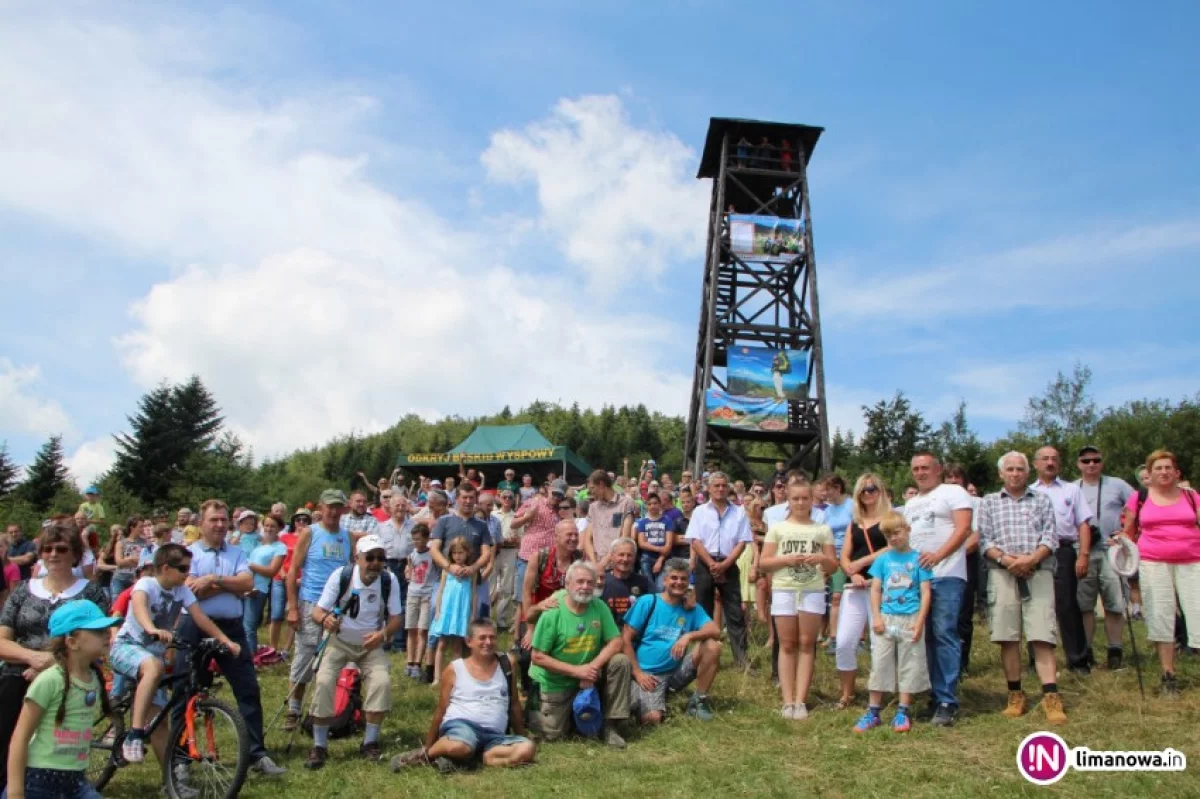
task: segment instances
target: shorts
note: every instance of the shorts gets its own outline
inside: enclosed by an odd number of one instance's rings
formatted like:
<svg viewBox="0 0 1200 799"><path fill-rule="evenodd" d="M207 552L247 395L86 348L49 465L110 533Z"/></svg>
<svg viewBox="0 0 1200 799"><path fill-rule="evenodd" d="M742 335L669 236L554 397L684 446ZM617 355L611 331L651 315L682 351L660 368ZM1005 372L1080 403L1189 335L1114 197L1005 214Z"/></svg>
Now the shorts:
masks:
<svg viewBox="0 0 1200 799"><path fill-rule="evenodd" d="M1026 641L1048 643L1053 645L1057 643L1054 589L1054 572L1048 569L1038 569L1026 580L1030 590L1030 599L1023 602L1020 596L1017 581L1007 570L991 568L988 572L987 592L990 639L993 643L1020 642L1023 631Z"/></svg>
<svg viewBox="0 0 1200 799"><path fill-rule="evenodd" d="M1200 563L1173 563L1142 560L1140 564L1143 612L1146 620L1147 640L1158 643L1169 643L1174 641L1177 609L1187 623L1188 643L1189 647L1200 647Z"/></svg>
<svg viewBox="0 0 1200 799"><path fill-rule="evenodd" d="M306 684L312 680L312 666L322 633L322 626L312 619L312 610L316 603L299 599L299 625L294 637L294 652L289 672L289 680L295 684L301 683Z"/></svg>
<svg viewBox="0 0 1200 799"><path fill-rule="evenodd" d="M1120 579L1113 570L1107 556L1107 547L1102 544L1093 546L1089 554L1088 573L1077 582L1077 601L1082 612L1094 612L1098 596L1102 599L1104 612L1123 615L1125 608Z"/></svg>
<svg viewBox="0 0 1200 799"><path fill-rule="evenodd" d="M825 591L813 591L801 593L791 590L772 590L771 599L771 616L795 616L802 612L818 615L824 615L826 607Z"/></svg>
<svg viewBox="0 0 1200 799"><path fill-rule="evenodd" d="M472 756L478 756L496 747L527 743L531 743L529 738L486 730L478 725L465 719L453 719L443 723L439 730L439 736L465 744L472 749Z"/></svg>
<svg viewBox="0 0 1200 799"><path fill-rule="evenodd" d="M428 631L431 624L431 596L427 595L422 596L410 593L406 601L406 610L405 615L406 629Z"/></svg>
<svg viewBox="0 0 1200 799"><path fill-rule="evenodd" d="M867 690L888 693L901 693L912 694L929 690L930 684L926 659L926 644L923 639L914 643L911 639L914 630L915 615L899 615L883 614L884 627L897 626L908 633L900 641L885 635L878 635L872 629L871 636L872 662Z"/></svg>
<svg viewBox="0 0 1200 799"><path fill-rule="evenodd" d="M314 682L313 695L313 716L319 718L333 717L337 681L343 668L351 662L358 665L362 678L363 711L369 713L380 713L388 711L391 706L391 693L388 655L380 646L370 651L344 643L338 637L332 637L327 646Z"/></svg>
<svg viewBox="0 0 1200 799"><path fill-rule="evenodd" d="M675 670L671 674L654 675L658 680L657 686L649 691L642 689L635 680L631 680L631 712L638 716L653 712L666 713L666 699L668 691L679 692L696 679L697 672L691 650L685 654Z"/></svg>
<svg viewBox="0 0 1200 799"><path fill-rule="evenodd" d="M152 658L163 661L166 647L161 644L145 647L124 636L119 636L110 647L109 662L114 672L126 678L130 682L136 684L138 680L139 669L143 661ZM157 689L152 703L159 707L165 707L168 699L167 692L161 687Z"/></svg>
<svg viewBox="0 0 1200 799"><path fill-rule="evenodd" d="M829 593L835 595L843 593L845 587L849 579L842 569L838 568L829 578Z"/></svg>

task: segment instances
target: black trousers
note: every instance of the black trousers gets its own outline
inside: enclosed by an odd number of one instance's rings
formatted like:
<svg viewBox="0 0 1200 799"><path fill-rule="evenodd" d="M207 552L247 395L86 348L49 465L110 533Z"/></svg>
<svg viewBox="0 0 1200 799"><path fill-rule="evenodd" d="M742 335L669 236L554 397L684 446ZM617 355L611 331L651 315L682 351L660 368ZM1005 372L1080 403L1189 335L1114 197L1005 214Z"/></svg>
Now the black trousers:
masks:
<svg viewBox="0 0 1200 799"><path fill-rule="evenodd" d="M400 605L403 613L406 606L406 601L408 584L404 574L408 559L388 559L386 562L388 569L396 579L396 583L400 590ZM383 647L385 651L405 651L407 643L406 630L403 624L391 641L387 642Z"/></svg>
<svg viewBox="0 0 1200 799"><path fill-rule="evenodd" d="M974 623L974 614L975 610L982 563L980 552L966 554L967 583L963 595L957 623L957 632L962 642L960 666L960 673L967 671L970 659L970 653L973 641Z"/></svg>
<svg viewBox="0 0 1200 799"><path fill-rule="evenodd" d="M18 721L29 684L21 674L0 676L0 756L5 767L0 775L0 790L4 789L8 783L7 762L12 736Z"/></svg>
<svg viewBox="0 0 1200 799"><path fill-rule="evenodd" d="M267 755L264 740L260 687L249 651L241 618L235 619L212 619L227 637L241 648L240 656L223 655L215 658L222 674L235 696L239 713L245 721L250 739L250 758L252 763ZM177 637L193 646L206 636L189 617L180 626ZM187 669L188 665L182 652L176 665L176 669ZM181 705L175 712L180 715L184 709Z"/></svg>
<svg viewBox="0 0 1200 799"><path fill-rule="evenodd" d="M740 667L746 665L747 655L747 632L740 590L740 573L736 564L724 573L724 582L716 584L708 567L702 560L698 560L695 572L695 585L696 601L711 617L714 611L716 589L720 590L725 623L729 639L735 665Z"/></svg>

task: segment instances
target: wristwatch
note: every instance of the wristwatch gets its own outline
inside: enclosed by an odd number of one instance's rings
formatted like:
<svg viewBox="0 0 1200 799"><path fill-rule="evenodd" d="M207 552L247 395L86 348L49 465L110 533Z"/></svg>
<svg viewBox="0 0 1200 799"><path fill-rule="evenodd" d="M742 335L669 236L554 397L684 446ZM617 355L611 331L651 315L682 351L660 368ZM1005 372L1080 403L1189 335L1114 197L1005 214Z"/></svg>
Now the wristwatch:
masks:
<svg viewBox="0 0 1200 799"><path fill-rule="evenodd" d="M215 581L215 586L219 589L223 589L223 576L217 575Z"/></svg>

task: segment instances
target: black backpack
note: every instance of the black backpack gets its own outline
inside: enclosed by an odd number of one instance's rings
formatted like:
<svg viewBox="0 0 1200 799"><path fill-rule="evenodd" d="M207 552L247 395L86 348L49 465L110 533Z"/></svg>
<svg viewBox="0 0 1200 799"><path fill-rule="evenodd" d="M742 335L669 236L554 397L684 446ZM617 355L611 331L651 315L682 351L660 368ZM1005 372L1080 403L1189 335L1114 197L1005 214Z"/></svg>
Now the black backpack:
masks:
<svg viewBox="0 0 1200 799"><path fill-rule="evenodd" d="M340 608L343 615L357 615L357 594L353 594L347 598L347 593L351 583L354 565L350 564L341 568L339 575L338 595L334 605ZM385 627L389 618L388 605L394 576L385 568L380 574L382 610L381 616L382 624Z"/></svg>
<svg viewBox="0 0 1200 799"><path fill-rule="evenodd" d="M1135 515L1135 534L1140 536L1140 516L1144 505L1148 498L1148 488L1144 487L1140 487L1137 492L1137 501ZM1184 495L1191 507L1194 517L1197 513L1197 504L1194 491L1190 489L1182 489ZM1200 526L1200 520L1196 523Z"/></svg>

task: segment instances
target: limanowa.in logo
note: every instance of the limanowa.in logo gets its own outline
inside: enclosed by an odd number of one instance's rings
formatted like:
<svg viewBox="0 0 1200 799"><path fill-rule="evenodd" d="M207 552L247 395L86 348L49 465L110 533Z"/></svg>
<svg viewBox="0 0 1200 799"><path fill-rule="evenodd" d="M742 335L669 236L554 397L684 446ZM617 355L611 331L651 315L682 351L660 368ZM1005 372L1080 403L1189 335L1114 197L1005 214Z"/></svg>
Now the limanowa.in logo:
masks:
<svg viewBox="0 0 1200 799"><path fill-rule="evenodd" d="M1069 747L1058 734L1043 731L1031 734L1022 741L1017 750L1017 767L1024 778L1037 785L1049 785L1058 781L1071 769L1078 771L1185 771L1187 763L1186 757L1182 752L1169 748L1159 751L1093 751L1085 747Z"/></svg>

